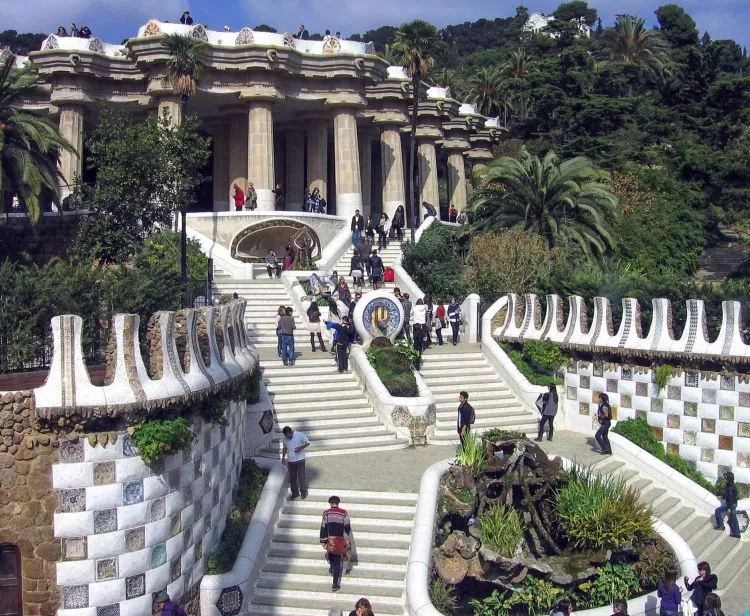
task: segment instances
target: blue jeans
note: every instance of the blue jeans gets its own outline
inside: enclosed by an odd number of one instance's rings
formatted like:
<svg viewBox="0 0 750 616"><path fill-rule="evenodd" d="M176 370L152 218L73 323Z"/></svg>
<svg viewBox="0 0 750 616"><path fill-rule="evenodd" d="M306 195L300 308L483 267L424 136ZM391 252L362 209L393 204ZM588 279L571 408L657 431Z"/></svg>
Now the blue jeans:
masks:
<svg viewBox="0 0 750 616"><path fill-rule="evenodd" d="M295 360L295 356L294 339L293 335L288 335L282 334L281 337L282 359L285 364L293 364Z"/></svg>
<svg viewBox="0 0 750 616"><path fill-rule="evenodd" d="M361 231L359 230L354 230L352 233L352 242L354 247L358 249L360 249L359 248L361 244Z"/></svg>
<svg viewBox="0 0 750 616"><path fill-rule="evenodd" d="M276 330L277 340L277 353L279 357L282 357L282 340L281 329L277 328Z"/></svg>
<svg viewBox="0 0 750 616"><path fill-rule="evenodd" d="M732 535L740 535L739 523L738 522L735 503L731 507L727 506L726 502L722 500L722 504L715 511L715 518L716 526L723 529L724 525L724 513L728 511L728 519L730 527L730 531Z"/></svg>

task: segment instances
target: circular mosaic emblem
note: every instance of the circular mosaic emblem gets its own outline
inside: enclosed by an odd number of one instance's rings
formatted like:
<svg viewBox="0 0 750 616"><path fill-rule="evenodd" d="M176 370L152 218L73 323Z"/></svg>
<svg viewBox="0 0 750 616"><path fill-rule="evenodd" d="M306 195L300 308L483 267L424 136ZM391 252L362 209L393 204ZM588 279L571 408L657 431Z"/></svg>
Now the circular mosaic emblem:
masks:
<svg viewBox="0 0 750 616"><path fill-rule="evenodd" d="M368 340L378 337L386 337L393 340L403 327L404 319L404 312L400 301L387 291L377 291L366 294L357 304L353 316L354 324L361 337Z"/></svg>

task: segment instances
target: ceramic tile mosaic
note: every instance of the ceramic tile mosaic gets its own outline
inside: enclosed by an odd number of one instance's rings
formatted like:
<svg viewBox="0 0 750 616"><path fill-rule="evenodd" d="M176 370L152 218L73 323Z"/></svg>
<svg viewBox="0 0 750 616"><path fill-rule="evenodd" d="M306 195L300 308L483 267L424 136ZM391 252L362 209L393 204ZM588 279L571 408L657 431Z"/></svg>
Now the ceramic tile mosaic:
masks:
<svg viewBox="0 0 750 616"><path fill-rule="evenodd" d="M655 426L651 426L651 431L657 440L662 441L663 439L663 428L661 427Z"/></svg>
<svg viewBox="0 0 750 616"><path fill-rule="evenodd" d="M632 408L632 396L629 394L622 394L620 397L620 405L623 407L628 408Z"/></svg>
<svg viewBox="0 0 750 616"><path fill-rule="evenodd" d="M681 400L681 393L682 387L669 385L667 388L667 396L669 400Z"/></svg>
<svg viewBox="0 0 750 616"><path fill-rule="evenodd" d="M227 431L226 426L222 425L221 427L220 425L220 441L225 443L226 439L226 435Z"/></svg>
<svg viewBox="0 0 750 616"><path fill-rule="evenodd" d="M627 366L621 366L621 379L627 381L632 380L632 374L633 376L632 367L628 366Z"/></svg>
<svg viewBox="0 0 750 616"><path fill-rule="evenodd" d="M89 599L89 592L88 585L79 585L75 586L62 586L62 607L66 609L75 609L88 607Z"/></svg>
<svg viewBox="0 0 750 616"><path fill-rule="evenodd" d="M170 563L170 582L174 582L178 578L180 577L181 573L181 560L178 558Z"/></svg>
<svg viewBox="0 0 750 616"><path fill-rule="evenodd" d="M219 610L222 616L235 616L239 614L242 608L243 600L243 594L239 586L235 586L223 589L219 598L216 603L216 606Z"/></svg>
<svg viewBox="0 0 750 616"><path fill-rule="evenodd" d="M215 467L214 468L218 465L219 453L219 448L217 447L212 450L212 467Z"/></svg>
<svg viewBox="0 0 750 616"><path fill-rule="evenodd" d="M680 429L680 424L681 416L677 415L669 414L667 417L667 427L673 429Z"/></svg>
<svg viewBox="0 0 750 616"><path fill-rule="evenodd" d="M202 473L202 458L199 457L194 460L193 473L194 480L200 477Z"/></svg>
<svg viewBox="0 0 750 616"><path fill-rule="evenodd" d="M59 491L60 511L68 513L86 511L86 491L84 487L80 489L65 489Z"/></svg>
<svg viewBox="0 0 750 616"><path fill-rule="evenodd" d="M123 505L129 505L139 503L143 501L143 480L123 484Z"/></svg>
<svg viewBox="0 0 750 616"><path fill-rule="evenodd" d="M125 545L128 552L132 552L140 550L145 547L145 527L139 527L126 532L125 537Z"/></svg>
<svg viewBox="0 0 750 616"><path fill-rule="evenodd" d="M684 402L684 406L683 415L690 417L697 417L698 405L696 402Z"/></svg>
<svg viewBox="0 0 750 616"><path fill-rule="evenodd" d="M186 546L191 544L192 542L192 527L188 527L185 531L184 536L184 543Z"/></svg>
<svg viewBox="0 0 750 616"><path fill-rule="evenodd" d="M94 533L97 534L109 532L113 532L117 530L117 509L110 509L108 510L94 511Z"/></svg>
<svg viewBox="0 0 750 616"><path fill-rule="evenodd" d="M127 457L132 457L138 455L138 451L137 447L129 434L125 434L123 438L123 454Z"/></svg>
<svg viewBox="0 0 750 616"><path fill-rule="evenodd" d="M206 432L203 436L203 448L206 452L211 449L211 436L210 432Z"/></svg>
<svg viewBox="0 0 750 616"><path fill-rule="evenodd" d="M116 603L108 605L102 606L98 606L96 609L96 616L120 616L120 607L119 603Z"/></svg>
<svg viewBox="0 0 750 616"><path fill-rule="evenodd" d="M163 474L165 465L164 460L158 460L150 463L149 468L152 476L157 475Z"/></svg>
<svg viewBox="0 0 750 616"><path fill-rule="evenodd" d="M734 421L734 407L727 405L723 405L719 407L719 419L727 421Z"/></svg>
<svg viewBox="0 0 750 616"><path fill-rule="evenodd" d="M151 568L155 568L160 566L167 562L166 543L162 543L157 545L152 548L151 557Z"/></svg>
<svg viewBox="0 0 750 616"><path fill-rule="evenodd" d="M716 404L716 390L712 389L702 389L702 402L709 404Z"/></svg>
<svg viewBox="0 0 750 616"><path fill-rule="evenodd" d="M733 437L729 436L719 435L719 450L732 451L733 449Z"/></svg>
<svg viewBox="0 0 750 616"><path fill-rule="evenodd" d="M150 518L151 522L157 521L165 517L166 513L166 509L165 498L161 497L153 501L150 506Z"/></svg>
<svg viewBox="0 0 750 616"><path fill-rule="evenodd" d="M178 512L178 514L173 515L170 521L170 536L173 537L179 533L181 529L181 516Z"/></svg>
<svg viewBox="0 0 750 616"><path fill-rule="evenodd" d="M114 483L116 480L116 463L113 461L109 462L106 462L95 464L93 473L94 475L94 485L104 485Z"/></svg>
<svg viewBox="0 0 750 616"><path fill-rule="evenodd" d="M197 500L194 504L194 520L198 520L202 515L202 502L201 500Z"/></svg>
<svg viewBox="0 0 750 616"><path fill-rule="evenodd" d="M87 560L87 538L85 537L62 538L62 560Z"/></svg>
<svg viewBox="0 0 750 616"><path fill-rule="evenodd" d="M694 431L683 431L683 444L688 445L694 446L697 442L697 433Z"/></svg>
<svg viewBox="0 0 750 616"><path fill-rule="evenodd" d="M202 559L203 551L202 540L199 540L195 543L194 548L194 559L196 563L200 561Z"/></svg>
<svg viewBox="0 0 750 616"><path fill-rule="evenodd" d="M126 599L133 599L144 595L146 586L145 581L145 574L141 574L126 578Z"/></svg>
<svg viewBox="0 0 750 616"><path fill-rule="evenodd" d="M607 379L606 382L606 388L607 392L612 393L616 393L618 390L618 380L616 379Z"/></svg>
<svg viewBox="0 0 750 616"><path fill-rule="evenodd" d="M180 485L180 469L176 469L171 471L167 475L167 479L170 490L174 491L179 489Z"/></svg>
<svg viewBox="0 0 750 616"><path fill-rule="evenodd" d="M667 453L675 455L679 455L679 445L676 443L667 443L666 447Z"/></svg>
<svg viewBox="0 0 750 616"><path fill-rule="evenodd" d="M750 392L740 392L739 395L739 405L745 407L750 407Z"/></svg>
<svg viewBox="0 0 750 616"><path fill-rule="evenodd" d="M714 419L703 418L701 421L701 431L707 433L715 433L716 425L716 420Z"/></svg>
<svg viewBox="0 0 750 616"><path fill-rule="evenodd" d="M750 437L750 423L742 422L738 422L737 427L737 436L742 437Z"/></svg>
<svg viewBox="0 0 750 616"><path fill-rule="evenodd" d="M714 459L714 450L712 449L702 448L700 458L702 462L712 463Z"/></svg>
<svg viewBox="0 0 750 616"><path fill-rule="evenodd" d="M649 384L644 382L636 382L636 395L639 396L648 396L648 392Z"/></svg>
<svg viewBox="0 0 750 616"><path fill-rule="evenodd" d="M737 452L737 466L743 468L750 468L750 453Z"/></svg>
<svg viewBox="0 0 750 616"><path fill-rule="evenodd" d="M580 376L580 380L579 384L580 388L586 389L590 388L590 377L588 376L582 376L584 375Z"/></svg>
<svg viewBox="0 0 750 616"><path fill-rule="evenodd" d="M685 371L684 376L684 382L686 387L699 387L699 373L692 371Z"/></svg>
<svg viewBox="0 0 750 616"><path fill-rule="evenodd" d="M651 398L650 407L651 412L663 412L663 400L660 398Z"/></svg>
<svg viewBox="0 0 750 616"><path fill-rule="evenodd" d="M598 361L594 361L593 364L593 376L598 377L602 377L603 375L603 366L602 362Z"/></svg>
<svg viewBox="0 0 750 616"><path fill-rule="evenodd" d="M96 561L96 581L102 581L117 578L117 558L107 558Z"/></svg>
<svg viewBox="0 0 750 616"><path fill-rule="evenodd" d="M183 490L184 497L186 501L187 502L188 502L192 501L193 495L192 485L187 485Z"/></svg>
<svg viewBox="0 0 750 616"><path fill-rule="evenodd" d="M734 376L730 375L726 375L722 374L720 377L720 387L722 390L733 391L735 390L735 380Z"/></svg>
<svg viewBox="0 0 750 616"><path fill-rule="evenodd" d="M59 450L60 462L84 462L84 443L83 439L77 438L75 439L59 441Z"/></svg>

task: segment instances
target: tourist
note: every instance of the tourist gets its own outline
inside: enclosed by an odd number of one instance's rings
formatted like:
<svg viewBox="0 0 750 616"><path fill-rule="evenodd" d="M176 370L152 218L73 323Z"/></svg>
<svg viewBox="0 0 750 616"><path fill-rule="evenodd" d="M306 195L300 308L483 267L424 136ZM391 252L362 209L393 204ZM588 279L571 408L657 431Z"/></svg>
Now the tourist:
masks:
<svg viewBox="0 0 750 616"><path fill-rule="evenodd" d="M308 40L309 38L309 33L304 24L300 24L298 32L292 37L302 40Z"/></svg>
<svg viewBox="0 0 750 616"><path fill-rule="evenodd" d="M70 27L71 27L70 32L70 36L73 37L79 37L80 32L75 23L71 22Z"/></svg>
<svg viewBox="0 0 750 616"><path fill-rule="evenodd" d="M284 316L279 319L279 327L281 330L281 355L284 366L293 366L295 362L296 358L294 343L294 331L296 327L295 321L293 315L293 309L290 307L286 307Z"/></svg>
<svg viewBox="0 0 750 616"><path fill-rule="evenodd" d="M359 250L354 250L353 255L350 261L350 270L349 274L353 280L353 285L358 288L363 287L364 266L362 262L362 258L360 255Z"/></svg>
<svg viewBox="0 0 750 616"><path fill-rule="evenodd" d="M316 209L316 213L321 214L327 214L327 201L321 196L319 200L318 201Z"/></svg>
<svg viewBox="0 0 750 616"><path fill-rule="evenodd" d="M233 198L236 212L241 212L245 204L245 196L244 192L236 182L233 186Z"/></svg>
<svg viewBox="0 0 750 616"><path fill-rule="evenodd" d="M372 215L368 214L367 219L365 223L365 236L367 245L367 249L364 254L369 254L371 251L374 244L374 239L376 231L376 227L374 222L372 218Z"/></svg>
<svg viewBox="0 0 750 616"><path fill-rule="evenodd" d="M310 340L312 352L316 352L315 340L315 336L317 336L321 350L325 352L326 348L322 338L321 327L321 313L316 301L313 300L307 310L308 322L309 322L308 329L310 336Z"/></svg>
<svg viewBox="0 0 750 616"><path fill-rule="evenodd" d="M283 446L281 462L288 467L291 495L289 500L294 500L300 496L303 500L307 498L308 492L308 485L306 475L305 458L305 454L304 450L310 445L310 441L302 431L295 431L289 426L285 426L282 431L283 437Z"/></svg>
<svg viewBox="0 0 750 616"><path fill-rule="evenodd" d="M703 616L704 602L707 595L718 588L718 579L716 575L711 573L710 567L709 563L703 561L698 563L697 567L698 571L698 575L691 584L689 578L685 575L684 580L686 589L693 592L690 599L696 609L696 616Z"/></svg>
<svg viewBox="0 0 750 616"><path fill-rule="evenodd" d="M364 227L364 220L357 208L354 215L351 220L350 229L352 233L352 243L355 249L360 249L362 231Z"/></svg>
<svg viewBox="0 0 750 616"><path fill-rule="evenodd" d="M79 37L87 39L91 38L92 34L90 29L89 28L85 23L80 30L79 33Z"/></svg>
<svg viewBox="0 0 750 616"><path fill-rule="evenodd" d="M425 201L422 203L422 207L425 211L425 221L429 217L433 217L438 218L437 212L434 206Z"/></svg>
<svg viewBox="0 0 750 616"><path fill-rule="evenodd" d="M350 612L349 616L374 616L371 605L368 599L364 598L360 598L355 605L355 609Z"/></svg>
<svg viewBox="0 0 750 616"><path fill-rule="evenodd" d="M341 35L340 31L337 31L335 34L336 38L341 38Z"/></svg>
<svg viewBox="0 0 750 616"><path fill-rule="evenodd" d="M180 23L184 25L193 25L193 19L190 14L190 11L185 10L187 11L184 11L180 19Z"/></svg>
<svg viewBox="0 0 750 616"><path fill-rule="evenodd" d="M277 257L273 249L269 249L268 253L265 258L266 265L269 278L274 279L274 273L276 278L280 278L282 265L278 261Z"/></svg>
<svg viewBox="0 0 750 616"><path fill-rule="evenodd" d="M401 299L402 305L404 312L404 318L403 333L410 344L412 343L412 339L410 325L410 321L412 309L412 303L410 300L410 296L408 293L404 293Z"/></svg>
<svg viewBox="0 0 750 616"><path fill-rule="evenodd" d="M456 346L459 339L459 330L461 322L461 309L456 297L451 297L450 303L447 309L447 317L452 330L452 344Z"/></svg>
<svg viewBox="0 0 750 616"><path fill-rule="evenodd" d="M289 237L289 240L286 246L283 261L283 267L284 271L291 270L295 259L295 253L293 245L293 239Z"/></svg>
<svg viewBox="0 0 750 616"><path fill-rule="evenodd" d="M553 384L548 384L548 392L542 395L541 406L541 415L539 424L538 435L535 441L542 441L545 423L548 425L548 434L547 441L553 441L553 424L554 418L557 412L558 400L557 387Z"/></svg>
<svg viewBox="0 0 750 616"><path fill-rule="evenodd" d="M377 253L377 251L373 250L370 259L370 276L373 290L377 290L379 284L382 279L384 271L384 265L381 257Z"/></svg>
<svg viewBox="0 0 750 616"><path fill-rule="evenodd" d="M335 337L336 333L335 329L328 327L328 323L341 323L342 321L337 302L333 297L329 297L329 309L328 318L326 322L327 331L329 332L331 347L330 351L333 355L335 352Z"/></svg>
<svg viewBox="0 0 750 616"><path fill-rule="evenodd" d="M351 302L351 293L345 280L343 277L339 277L338 281L334 295L338 295L338 299L342 301L346 306L348 314L349 305Z"/></svg>
<svg viewBox="0 0 750 616"><path fill-rule="evenodd" d="M666 571L663 579L659 582L657 590L657 596L661 599L660 606L659 616L678 616L681 603L681 593L680 589L676 583L678 573L676 568L670 567Z"/></svg>
<svg viewBox="0 0 750 616"><path fill-rule="evenodd" d="M252 181L248 185L246 199L245 203L245 207L251 211L256 210L257 206L257 192Z"/></svg>
<svg viewBox="0 0 750 616"><path fill-rule="evenodd" d="M286 306L279 306L275 318L275 324L277 339L277 353L279 358L283 357L282 356L282 349L281 336L280 319L286 315Z"/></svg>
<svg viewBox="0 0 750 616"><path fill-rule="evenodd" d="M339 507L340 499L336 496L331 496L328 501L330 508L324 511L322 518L320 533L320 542L326 551L326 556L329 563L329 571L333 576L332 592L337 592L340 588L344 557L350 549L350 541L346 538L351 535L351 526L347 511Z"/></svg>
<svg viewBox="0 0 750 616"><path fill-rule="evenodd" d="M469 394L465 391L461 391L459 394L459 405L457 411L457 430L461 444L463 445L467 436L470 432L471 428L475 421L475 412L473 408L468 402Z"/></svg>
<svg viewBox="0 0 750 616"><path fill-rule="evenodd" d="M607 435L611 425L612 412L607 393L599 393L599 403L597 413L597 419L600 425L595 435L595 438L603 454L612 455L611 445Z"/></svg>
<svg viewBox="0 0 750 616"><path fill-rule="evenodd" d="M382 213L378 223L377 229L378 235L378 248L383 249L387 247L387 243L388 235L390 228L390 224L388 215L386 213Z"/></svg>
<svg viewBox="0 0 750 616"><path fill-rule="evenodd" d="M715 510L715 529L724 531L724 514L727 512L730 529L730 536L734 538L740 538L740 532L736 509L737 507L738 496L733 473L728 471L724 473L726 484L723 503Z"/></svg>
<svg viewBox="0 0 750 616"><path fill-rule="evenodd" d="M550 616L569 616L572 612L573 605L571 600L566 598L560 601L550 612Z"/></svg>
<svg viewBox="0 0 750 616"><path fill-rule="evenodd" d="M458 211L453 204L451 204L448 210L448 221L452 223L455 223L458 215Z"/></svg>
<svg viewBox="0 0 750 616"><path fill-rule="evenodd" d="M62 26L59 26L56 32L56 36L61 37L65 37L69 36L65 28L61 25Z"/></svg>
<svg viewBox="0 0 750 616"><path fill-rule="evenodd" d="M305 210L310 213L317 213L318 203L320 199L320 190L316 187L310 193L309 189L305 196L304 206L305 204Z"/></svg>
<svg viewBox="0 0 750 616"><path fill-rule="evenodd" d="M166 590L160 590L153 599L152 614L154 616L187 616L185 609L177 603L171 600Z"/></svg>
<svg viewBox="0 0 750 616"><path fill-rule="evenodd" d="M278 182L272 192L274 195L274 208L277 210L284 210L285 203L284 202L284 193L282 185Z"/></svg>
<svg viewBox="0 0 750 616"><path fill-rule="evenodd" d="M403 205L399 205L395 211L391 227L391 231L395 229L395 233L398 241L403 241L403 229L405 226L405 214Z"/></svg>
<svg viewBox="0 0 750 616"><path fill-rule="evenodd" d="M224 28L224 32L231 32L231 27L229 25L225 25Z"/></svg>
<svg viewBox="0 0 750 616"><path fill-rule="evenodd" d="M613 616L628 616L627 606L627 602L624 600L615 600L613 603Z"/></svg>
<svg viewBox="0 0 750 616"><path fill-rule="evenodd" d="M413 309L414 320L413 331L414 345L416 350L421 354L425 347L424 344L424 334L423 330L426 325L426 307L422 298L418 298Z"/></svg>
<svg viewBox="0 0 750 616"><path fill-rule="evenodd" d="M442 329L447 326L446 317L446 310L444 306L440 300L438 300L436 306L434 319L436 336L438 341L438 346L443 346Z"/></svg>
<svg viewBox="0 0 750 616"><path fill-rule="evenodd" d="M348 371L348 355L350 346L353 341L355 333L354 328L348 315L341 315L341 323L336 323L330 320L326 322L326 328L334 330L334 343L338 372L341 373Z"/></svg>
<svg viewBox="0 0 750 616"><path fill-rule="evenodd" d="M718 594L711 592L706 595L704 603L704 608L703 612L704 616L725 616L721 608L721 600Z"/></svg>
<svg viewBox="0 0 750 616"><path fill-rule="evenodd" d="M430 348L432 341L431 333L433 326L434 307L431 295L427 294L424 298L424 303L426 311L425 320L425 334L426 338L425 343L425 349Z"/></svg>

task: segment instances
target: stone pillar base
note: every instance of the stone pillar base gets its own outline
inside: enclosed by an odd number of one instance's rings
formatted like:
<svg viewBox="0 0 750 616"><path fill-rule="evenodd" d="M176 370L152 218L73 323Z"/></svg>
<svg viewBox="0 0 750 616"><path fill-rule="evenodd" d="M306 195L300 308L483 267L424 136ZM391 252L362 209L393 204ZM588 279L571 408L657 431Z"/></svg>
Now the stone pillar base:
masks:
<svg viewBox="0 0 750 616"><path fill-rule="evenodd" d="M258 188L256 185L257 201L257 211L262 212L275 212L275 195L271 189L263 188Z"/></svg>

